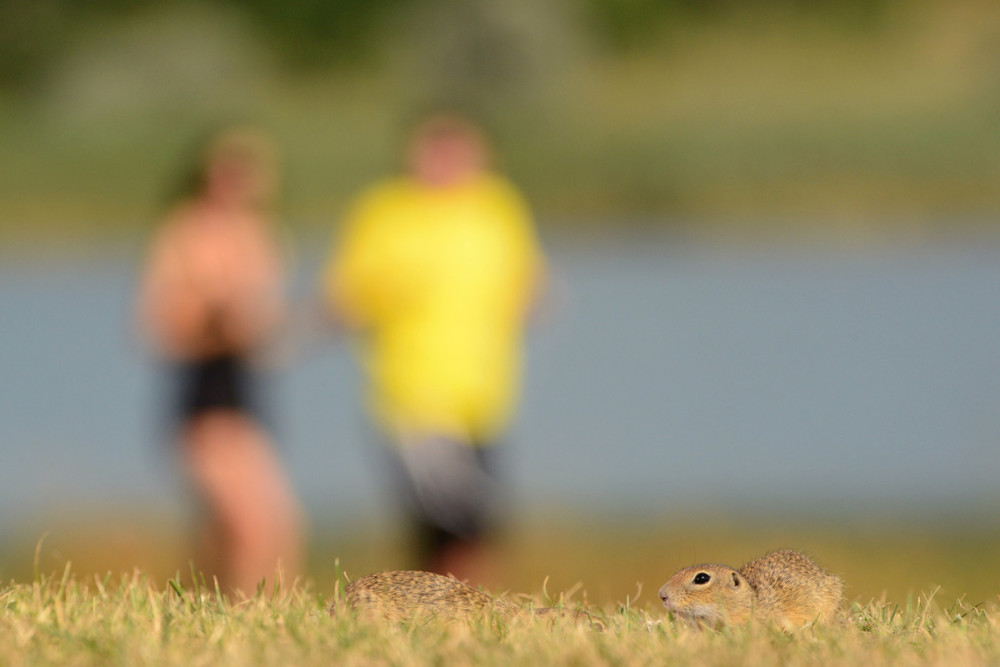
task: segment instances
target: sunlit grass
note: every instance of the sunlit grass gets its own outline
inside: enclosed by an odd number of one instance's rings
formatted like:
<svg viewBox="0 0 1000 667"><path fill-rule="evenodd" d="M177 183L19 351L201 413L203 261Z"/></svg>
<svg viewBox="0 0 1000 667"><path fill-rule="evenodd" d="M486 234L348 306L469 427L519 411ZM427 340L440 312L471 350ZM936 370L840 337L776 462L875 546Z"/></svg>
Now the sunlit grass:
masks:
<svg viewBox="0 0 1000 667"><path fill-rule="evenodd" d="M903 604L881 601L848 606L840 623L790 634L762 625L715 631L693 629L671 619L656 607L608 604L591 609L605 621L607 629L600 633L568 619L492 619L447 625L429 621L413 624L387 625L342 613L331 619L326 610L331 598L300 584L282 593L266 587L247 598L228 600L207 584L186 585L173 578L161 587L139 572L122 576L78 576L68 570L56 575L39 575L33 581L0 586L0 664L404 664L627 664L940 664L959 665L990 664L1000 660L1000 635L997 631L998 606L992 602L974 607L961 602L941 606L930 592Z"/></svg>
<svg viewBox="0 0 1000 667"><path fill-rule="evenodd" d="M515 522L498 535L493 551L493 581L479 582L496 591L570 593L569 602L602 606L628 604L658 608L657 589L676 569L699 562L720 562L736 567L771 550L789 548L803 551L844 580L846 600L866 605L873 600L907 605L932 590L939 604L948 606L960 600L969 605L997 603L1000 592L1000 532L984 517L964 523L846 517L839 520L741 520L703 512L695 517L668 516L624 519L564 516ZM82 579L140 568L154 585L163 587L180 572L187 586L195 542L178 523L155 517L123 517L107 513L63 522L38 519L0 544L0 581L31 581L37 572L62 574L68 562ZM317 593L332 595L340 571L354 579L378 570L413 568L404 533L387 527L344 526L313 530L305 575Z"/></svg>

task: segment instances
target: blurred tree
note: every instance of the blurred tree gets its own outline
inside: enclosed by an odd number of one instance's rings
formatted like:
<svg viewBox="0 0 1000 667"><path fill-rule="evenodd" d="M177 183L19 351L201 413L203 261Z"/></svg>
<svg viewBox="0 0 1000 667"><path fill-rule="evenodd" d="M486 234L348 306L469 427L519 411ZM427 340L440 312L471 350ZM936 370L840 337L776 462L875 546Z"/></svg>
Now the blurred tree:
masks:
<svg viewBox="0 0 1000 667"><path fill-rule="evenodd" d="M642 48L661 37L669 27L682 27L694 21L719 19L729 15L766 11L790 14L820 14L854 25L877 21L888 5L890 0L581 0L590 14L592 30L612 48L623 49Z"/></svg>
<svg viewBox="0 0 1000 667"><path fill-rule="evenodd" d="M239 10L249 17L289 68L320 69L335 65L357 66L379 51L387 20L405 9L436 4L409 0L213 0L210 4L218 8ZM568 0L566 4L576 6L590 16L590 31L614 48L642 48L661 38L665 30L687 26L693 21L712 20L732 15L768 11L794 14L817 13L856 24L879 17L891 0ZM27 88L37 80L47 63L60 53L71 32L102 18L126 16L138 10L164 6L157 0L5 0L0 3L0 87ZM474 27L481 22L474 14L484 12L473 3L453 2L448 9ZM494 52L491 35L471 30L466 39L479 45L472 50L481 54ZM511 67L498 56L477 57L478 66L493 70ZM206 3L190 2L190 7L204 7ZM496 11L502 3L492 3Z"/></svg>
<svg viewBox="0 0 1000 667"><path fill-rule="evenodd" d="M33 84L47 59L54 56L62 42L67 23L62 0L4 0L0 5L0 85L7 87L26 88Z"/></svg>
<svg viewBox="0 0 1000 667"><path fill-rule="evenodd" d="M377 50L379 29L384 18L414 0L216 0L210 3L188 3L192 8L210 4L222 9L236 9L247 15L288 66L296 68L321 68L344 63L355 66ZM161 7L167 3L152 0L1 0L0 5L0 88L28 90L42 76L45 66L61 54L70 35L102 19L127 16L140 10Z"/></svg>
<svg viewBox="0 0 1000 667"><path fill-rule="evenodd" d="M334 65L345 61L350 64L356 64L371 56L378 42L376 38L385 17L414 0L236 0L233 4L249 11L289 65L310 68Z"/></svg>
<svg viewBox="0 0 1000 667"><path fill-rule="evenodd" d="M579 0L425 0L399 15L394 29L390 31L395 58L387 59L400 81L404 81L408 96L419 103L441 103L479 110L476 115L502 114L506 103L513 101L523 110L548 98L566 99L572 89L576 72L588 62L589 48L585 40L579 38L583 30L576 14Z"/></svg>

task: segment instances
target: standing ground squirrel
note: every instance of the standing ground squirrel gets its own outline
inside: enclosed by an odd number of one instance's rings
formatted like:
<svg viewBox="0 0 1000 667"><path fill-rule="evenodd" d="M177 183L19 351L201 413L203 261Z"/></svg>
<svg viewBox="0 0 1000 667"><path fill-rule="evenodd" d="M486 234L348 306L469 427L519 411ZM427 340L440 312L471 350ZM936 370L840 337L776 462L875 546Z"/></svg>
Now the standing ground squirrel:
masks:
<svg viewBox="0 0 1000 667"><path fill-rule="evenodd" d="M713 624L721 622L742 623L752 618L766 619L786 629L794 629L817 620L832 621L843 596L843 584L839 578L825 571L807 556L791 550L779 550L749 562L737 570L720 564L701 564L681 569L660 588L659 595L666 607L676 615Z"/></svg>
<svg viewBox="0 0 1000 667"><path fill-rule="evenodd" d="M530 611L515 604L496 599L454 578L421 571L386 571L367 575L348 584L344 592L344 598L349 608L366 615L393 621L432 617L442 620L454 620L493 616L508 619ZM566 614L574 618L587 620L596 629L604 630L604 623L585 612L552 608L530 609L535 616L562 616ZM332 616L336 611L336 602L328 610Z"/></svg>

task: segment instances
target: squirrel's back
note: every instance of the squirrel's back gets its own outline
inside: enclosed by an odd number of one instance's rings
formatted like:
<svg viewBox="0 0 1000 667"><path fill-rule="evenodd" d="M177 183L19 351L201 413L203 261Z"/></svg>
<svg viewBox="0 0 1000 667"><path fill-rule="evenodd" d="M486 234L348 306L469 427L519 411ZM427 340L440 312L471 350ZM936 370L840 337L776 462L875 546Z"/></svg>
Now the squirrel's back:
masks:
<svg viewBox="0 0 1000 667"><path fill-rule="evenodd" d="M387 571L367 575L352 582L345 588L344 599L349 607L362 613L392 620L405 620L417 617L466 618L493 613L504 615L510 613L509 606L476 589L453 578L423 571Z"/></svg>
<svg viewBox="0 0 1000 667"><path fill-rule="evenodd" d="M843 582L837 577L827 572L802 553L790 550L778 550L745 564L739 571L754 588L756 595L756 604L762 611L772 613L779 624L797 627L816 620L832 620L843 598Z"/></svg>

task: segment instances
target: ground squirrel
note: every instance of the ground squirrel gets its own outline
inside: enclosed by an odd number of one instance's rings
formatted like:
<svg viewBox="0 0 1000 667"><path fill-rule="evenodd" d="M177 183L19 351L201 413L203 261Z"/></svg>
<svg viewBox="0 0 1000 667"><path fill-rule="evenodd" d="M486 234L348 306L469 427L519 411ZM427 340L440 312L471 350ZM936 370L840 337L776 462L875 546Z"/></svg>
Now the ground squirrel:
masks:
<svg viewBox="0 0 1000 667"><path fill-rule="evenodd" d="M786 629L794 629L817 620L831 621L843 597L843 584L839 578L825 571L807 556L791 550L779 550L749 562L737 570L720 564L705 564L688 567L677 572L660 588L659 595L666 607L675 614L692 620L714 624L722 622L743 623L751 618L766 619Z"/></svg>
<svg viewBox="0 0 1000 667"><path fill-rule="evenodd" d="M384 571L364 576L348 584L344 592L344 598L348 606L364 615L395 621L425 617L449 620L490 617L509 619L530 611L513 603L496 599L454 578L421 571ZM604 630L604 624L586 612L553 608L530 609L535 616L569 616L587 621L596 629ZM336 610L336 602L328 609L332 616Z"/></svg>

